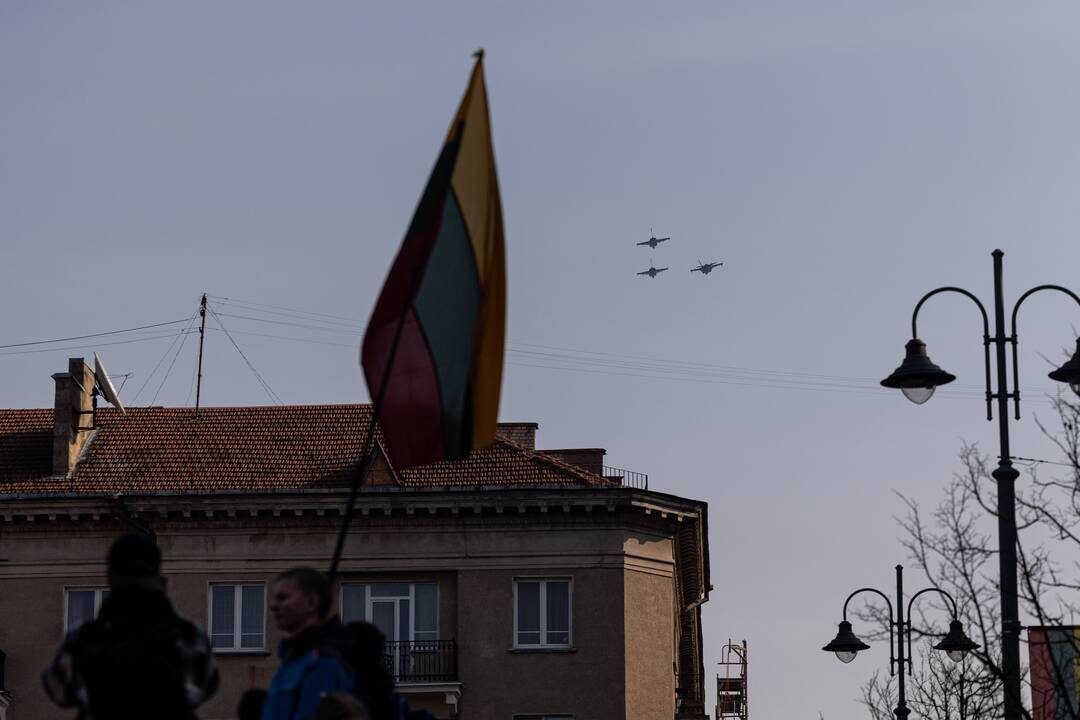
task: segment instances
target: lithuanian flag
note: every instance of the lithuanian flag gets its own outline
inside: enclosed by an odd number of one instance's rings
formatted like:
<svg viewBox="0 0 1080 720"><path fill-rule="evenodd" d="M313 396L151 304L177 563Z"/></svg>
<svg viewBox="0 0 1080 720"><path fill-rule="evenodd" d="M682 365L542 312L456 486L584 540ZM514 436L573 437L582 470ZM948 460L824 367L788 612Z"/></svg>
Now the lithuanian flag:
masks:
<svg viewBox="0 0 1080 720"><path fill-rule="evenodd" d="M1080 671L1077 660L1080 643L1080 626L1028 626L1029 653L1032 706L1032 719L1037 720L1068 720L1076 717L1080 709Z"/></svg>
<svg viewBox="0 0 1080 720"><path fill-rule="evenodd" d="M369 391L375 403L391 460L396 468L463 457L472 449L490 445L494 439L503 361L505 322L505 257L502 214L491 136L489 112L480 50L464 96L368 324L361 351L361 362Z"/></svg>

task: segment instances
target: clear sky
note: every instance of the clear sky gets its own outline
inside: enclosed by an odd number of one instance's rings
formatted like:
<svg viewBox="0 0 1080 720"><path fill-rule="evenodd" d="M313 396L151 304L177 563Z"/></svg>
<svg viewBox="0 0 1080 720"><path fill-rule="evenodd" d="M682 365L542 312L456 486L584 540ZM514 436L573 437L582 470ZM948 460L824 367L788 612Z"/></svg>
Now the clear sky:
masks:
<svg viewBox="0 0 1080 720"><path fill-rule="evenodd" d="M357 362L359 336L437 153L478 46L487 49L488 82L507 230L510 340L501 417L539 422L541 447L603 446L612 465L649 473L652 487L709 502L714 592L704 610L706 661L711 667L727 638L750 641L752 713L758 718L860 719L859 686L888 660L882 645L845 667L819 649L836 631L843 597L862 584L891 588L893 565L905 559L897 538L898 490L933 505L965 439L996 453L996 426L985 421L981 400L981 326L976 308L958 296L936 298L925 307L919 329L933 359L960 379L921 408L875 384L899 363L916 299L937 285L958 284L991 301L991 250L1004 249L1007 297L1040 282L1080 287L1080 85L1080 8L1073 3L931 2L490 3L56 3L28 0L0 4L0 345L188 319L203 291L213 294L220 319L269 386L287 404L367 401ZM113 374L132 373L120 395L131 404L191 404L195 338L175 344L177 324L137 342L18 354L0 348L0 406L48 406L65 357L99 351ZM1033 458L1053 454L1031 418L1050 415L1047 373L1080 328L1080 309L1049 293L1028 300L1020 316L1021 380L1028 400L1013 452ZM205 345L203 404L260 404L272 401L223 333L214 330ZM726 262L707 278L687 271L701 259ZM636 246L651 230L673 239L654 250ZM268 314L266 304L335 316ZM672 268L654 279L634 275L651 263Z"/></svg>

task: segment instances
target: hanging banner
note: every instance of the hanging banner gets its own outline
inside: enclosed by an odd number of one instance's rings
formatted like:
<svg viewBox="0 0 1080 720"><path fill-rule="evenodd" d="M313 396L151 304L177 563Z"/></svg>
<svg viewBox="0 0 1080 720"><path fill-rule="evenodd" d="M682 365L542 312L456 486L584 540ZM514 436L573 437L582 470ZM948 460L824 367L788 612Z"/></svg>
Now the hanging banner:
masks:
<svg viewBox="0 0 1080 720"><path fill-rule="evenodd" d="M1077 658L1080 647L1080 626L1033 626L1028 628L1033 720L1072 720L1080 710L1080 675L1077 671Z"/></svg>

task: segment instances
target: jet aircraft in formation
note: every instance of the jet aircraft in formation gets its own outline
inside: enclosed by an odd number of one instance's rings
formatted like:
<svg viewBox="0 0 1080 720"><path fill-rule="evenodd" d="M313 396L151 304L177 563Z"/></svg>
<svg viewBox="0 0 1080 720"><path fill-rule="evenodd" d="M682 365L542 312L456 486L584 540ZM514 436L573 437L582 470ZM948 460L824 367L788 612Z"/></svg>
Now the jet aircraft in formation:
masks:
<svg viewBox="0 0 1080 720"><path fill-rule="evenodd" d="M657 268L651 265L649 269L641 272L638 272L637 275L646 275L651 278L655 278L658 274L669 269L668 267L661 268Z"/></svg>
<svg viewBox="0 0 1080 720"><path fill-rule="evenodd" d="M704 263L699 261L699 266L690 269L690 273L699 272L706 275L716 268L723 266L724 262L712 262ZM636 243L639 246L648 246L653 249L660 243L670 240L670 237L658 238L650 231L651 236L648 240ZM651 261L649 269L637 273L637 275L646 275L654 279L658 273L670 269L666 267L660 268L654 267Z"/></svg>
<svg viewBox="0 0 1080 720"><path fill-rule="evenodd" d="M690 272L700 272L704 275L708 274L715 268L723 265L723 262L699 263L699 266L691 269Z"/></svg>
<svg viewBox="0 0 1080 720"><path fill-rule="evenodd" d="M636 243L639 246L648 246L651 248L655 249L659 243L670 240L671 237L657 238L650 230L651 236L648 240Z"/></svg>

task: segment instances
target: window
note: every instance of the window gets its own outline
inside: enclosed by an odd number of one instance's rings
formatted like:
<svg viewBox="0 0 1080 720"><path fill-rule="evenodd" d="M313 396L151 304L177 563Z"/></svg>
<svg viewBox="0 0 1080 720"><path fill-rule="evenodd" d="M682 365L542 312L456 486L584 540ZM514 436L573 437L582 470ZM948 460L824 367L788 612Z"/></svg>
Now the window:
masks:
<svg viewBox="0 0 1080 720"><path fill-rule="evenodd" d="M209 623L211 646L215 650L234 651L255 651L264 649L265 601L265 587L261 584L211 584L210 591Z"/></svg>
<svg viewBox="0 0 1080 720"><path fill-rule="evenodd" d="M571 643L571 579L516 579L514 583L515 621L514 646L520 648L568 648Z"/></svg>
<svg viewBox="0 0 1080 720"><path fill-rule="evenodd" d="M65 590L65 603L64 632L67 633L96 618L102 603L109 594L108 588L74 588Z"/></svg>
<svg viewBox="0 0 1080 720"><path fill-rule="evenodd" d="M397 583L343 584L341 591L341 622L364 620L373 624L385 635L384 665L397 681L404 683L428 680L445 672L445 643L438 643L437 617L438 613L437 583Z"/></svg>
<svg viewBox="0 0 1080 720"><path fill-rule="evenodd" d="M421 642L437 640L438 593L436 583L383 583L361 584L346 583L341 586L341 622L368 621L377 626L384 634L389 642Z"/></svg>

